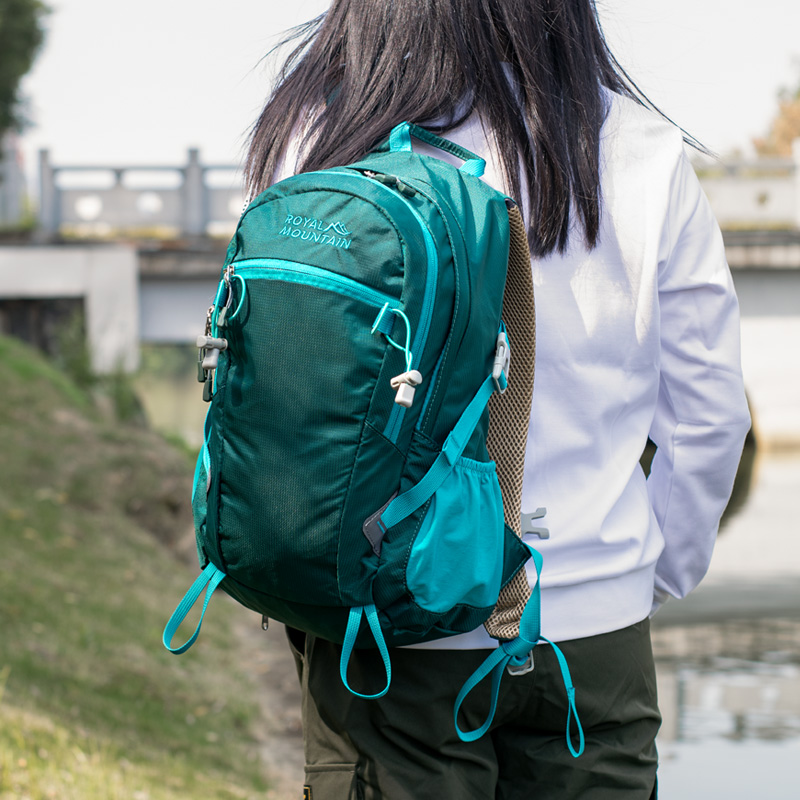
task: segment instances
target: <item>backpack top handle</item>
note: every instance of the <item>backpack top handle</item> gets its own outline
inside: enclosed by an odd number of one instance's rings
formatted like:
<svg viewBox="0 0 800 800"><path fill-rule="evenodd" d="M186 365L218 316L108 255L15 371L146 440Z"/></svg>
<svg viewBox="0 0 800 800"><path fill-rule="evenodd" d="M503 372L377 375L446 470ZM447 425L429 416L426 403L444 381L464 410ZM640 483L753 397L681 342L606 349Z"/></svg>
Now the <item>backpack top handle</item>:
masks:
<svg viewBox="0 0 800 800"><path fill-rule="evenodd" d="M459 168L462 173L480 177L484 174L486 164L485 160L474 153L455 143L442 138L417 125L407 122L403 122L396 126L390 133L389 144L391 152L412 151L411 138L412 136L436 148L449 153L465 162Z"/></svg>

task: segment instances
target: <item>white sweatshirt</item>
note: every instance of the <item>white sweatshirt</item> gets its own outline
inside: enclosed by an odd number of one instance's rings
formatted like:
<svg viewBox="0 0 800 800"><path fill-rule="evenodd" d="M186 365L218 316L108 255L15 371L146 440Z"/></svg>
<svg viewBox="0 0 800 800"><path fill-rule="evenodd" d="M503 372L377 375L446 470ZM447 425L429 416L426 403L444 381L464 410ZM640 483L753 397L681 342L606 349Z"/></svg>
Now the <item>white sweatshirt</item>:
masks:
<svg viewBox="0 0 800 800"><path fill-rule="evenodd" d="M720 519L731 490L745 436L750 423L740 367L738 306L718 227L683 148L681 131L629 99L610 94L610 111L602 131L601 155L602 219L598 246L589 251L575 235L567 253L532 261L537 321L536 371L521 509L526 512L545 506L550 539L529 541L542 555L542 634L555 642L617 630L644 619L669 596L684 597L707 572ZM480 122L475 117L446 136L487 159L486 182L502 191L501 170ZM473 648L497 646L482 627L471 633L422 645L431 648ZM647 481L638 461L649 435L659 447ZM415 149L442 157L443 153L415 143ZM529 581L537 579L529 561Z"/></svg>

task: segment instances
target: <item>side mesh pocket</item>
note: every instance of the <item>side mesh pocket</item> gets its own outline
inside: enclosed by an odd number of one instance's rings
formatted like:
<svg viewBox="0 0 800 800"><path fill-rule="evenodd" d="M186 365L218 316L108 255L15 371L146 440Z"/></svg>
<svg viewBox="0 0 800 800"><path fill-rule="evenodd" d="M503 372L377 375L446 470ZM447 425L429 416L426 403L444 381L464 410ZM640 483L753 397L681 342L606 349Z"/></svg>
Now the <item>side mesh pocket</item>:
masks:
<svg viewBox="0 0 800 800"><path fill-rule="evenodd" d="M210 458L207 444L204 443L197 460L194 476L192 495L192 507L195 529L199 535L206 523L208 490L210 486Z"/></svg>
<svg viewBox="0 0 800 800"><path fill-rule="evenodd" d="M444 614L455 606L490 607L495 603L501 586L503 571L504 537L503 505L494 462L481 462L462 457L454 465L452 471L433 496L410 551L406 572L407 587L420 607L434 614Z"/></svg>

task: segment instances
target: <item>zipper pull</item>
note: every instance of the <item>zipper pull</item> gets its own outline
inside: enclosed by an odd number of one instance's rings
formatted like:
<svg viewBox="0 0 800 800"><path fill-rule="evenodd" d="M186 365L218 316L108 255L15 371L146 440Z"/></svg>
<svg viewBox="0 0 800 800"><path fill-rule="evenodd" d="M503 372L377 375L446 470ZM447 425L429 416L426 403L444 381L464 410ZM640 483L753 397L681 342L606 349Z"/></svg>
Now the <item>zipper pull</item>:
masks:
<svg viewBox="0 0 800 800"><path fill-rule="evenodd" d="M417 193L416 189L403 182L397 177L393 175L381 173L377 173L372 171L366 170L363 174L367 177L382 183L388 187L396 190L403 195L407 197L414 197Z"/></svg>
<svg viewBox="0 0 800 800"><path fill-rule="evenodd" d="M232 282L234 277L234 264L229 264L225 269L223 280L226 286L226 297L224 305L218 310L216 321L217 328L222 328L226 326L227 316L231 307L233 296Z"/></svg>

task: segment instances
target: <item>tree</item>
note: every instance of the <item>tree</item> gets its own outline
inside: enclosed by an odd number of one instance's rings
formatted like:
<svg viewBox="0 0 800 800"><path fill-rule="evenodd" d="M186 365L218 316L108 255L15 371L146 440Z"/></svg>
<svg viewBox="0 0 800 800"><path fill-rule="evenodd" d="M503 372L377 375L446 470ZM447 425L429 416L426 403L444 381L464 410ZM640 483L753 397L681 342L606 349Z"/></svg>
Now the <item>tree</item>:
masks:
<svg viewBox="0 0 800 800"><path fill-rule="evenodd" d="M23 120L20 110L19 93L19 85L22 78L30 69L44 38L43 19L49 10L45 4L39 0L0 0L0 140L7 131L21 127Z"/></svg>
<svg viewBox="0 0 800 800"><path fill-rule="evenodd" d="M800 138L800 80L794 89L782 88L778 95L779 107L766 137L753 139L753 144L759 156L791 157L792 153L792 143L795 139Z"/></svg>

